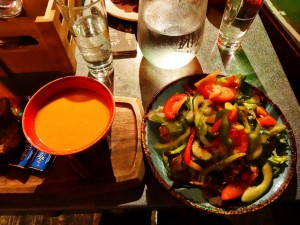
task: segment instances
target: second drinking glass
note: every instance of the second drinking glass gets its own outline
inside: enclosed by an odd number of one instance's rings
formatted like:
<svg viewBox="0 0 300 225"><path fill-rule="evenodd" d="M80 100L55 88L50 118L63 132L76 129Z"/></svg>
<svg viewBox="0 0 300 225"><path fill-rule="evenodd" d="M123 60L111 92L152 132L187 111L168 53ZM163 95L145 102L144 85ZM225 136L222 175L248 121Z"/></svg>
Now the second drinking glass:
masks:
<svg viewBox="0 0 300 225"><path fill-rule="evenodd" d="M244 36L245 35L260 9L263 3L263 0L227 0L220 28L218 39L218 44L221 49L227 51L232 52L236 50L240 47L241 41Z"/></svg>
<svg viewBox="0 0 300 225"><path fill-rule="evenodd" d="M83 1L79 0L69 1L69 5L65 5L65 0L54 0L62 14L65 21L68 25L72 35L75 39L77 46L81 53L87 65L92 76L100 80L110 75L113 71L113 64L112 66L113 59L109 34L107 19L107 15L105 7L104 0L89 0Z"/></svg>

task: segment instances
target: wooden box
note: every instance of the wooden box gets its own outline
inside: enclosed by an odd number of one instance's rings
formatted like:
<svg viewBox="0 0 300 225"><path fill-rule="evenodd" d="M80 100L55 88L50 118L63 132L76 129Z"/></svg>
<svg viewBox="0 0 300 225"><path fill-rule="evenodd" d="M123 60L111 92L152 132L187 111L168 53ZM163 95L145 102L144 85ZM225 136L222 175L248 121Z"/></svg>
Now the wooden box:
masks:
<svg viewBox="0 0 300 225"><path fill-rule="evenodd" d="M58 72L62 74L74 74L76 70L75 47L76 47L75 42L71 36L67 24L63 23L63 19L54 1L55 0L23 0L23 6L21 14L17 17L9 19L0 19L0 76L7 75L11 73L45 72Z"/></svg>

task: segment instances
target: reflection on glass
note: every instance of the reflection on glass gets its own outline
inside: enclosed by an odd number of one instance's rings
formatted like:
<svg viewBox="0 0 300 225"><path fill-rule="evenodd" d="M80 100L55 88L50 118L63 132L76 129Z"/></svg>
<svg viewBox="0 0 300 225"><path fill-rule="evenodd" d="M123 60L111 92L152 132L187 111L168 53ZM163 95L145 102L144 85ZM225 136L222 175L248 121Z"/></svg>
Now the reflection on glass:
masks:
<svg viewBox="0 0 300 225"><path fill-rule="evenodd" d="M142 97L143 107L147 107L152 97L162 88L169 83L182 77L183 77L195 74L199 74L203 73L202 68L197 58L195 58L187 65L178 69L169 70L163 69L156 67L150 63L143 57L140 66L139 76L141 93Z"/></svg>
<svg viewBox="0 0 300 225"><path fill-rule="evenodd" d="M226 74L241 74L245 77L245 81L251 84L256 87L262 91L264 91L264 89L257 75L248 58L242 49L241 47L238 51L233 52L229 52L224 50L220 50L220 54L224 68L226 72Z"/></svg>

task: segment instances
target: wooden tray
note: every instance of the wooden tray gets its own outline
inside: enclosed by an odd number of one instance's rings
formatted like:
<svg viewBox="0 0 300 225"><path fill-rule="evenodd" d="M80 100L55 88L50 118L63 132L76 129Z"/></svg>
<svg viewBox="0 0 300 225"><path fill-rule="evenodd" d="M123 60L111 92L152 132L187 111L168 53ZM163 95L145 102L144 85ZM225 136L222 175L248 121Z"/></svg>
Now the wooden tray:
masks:
<svg viewBox="0 0 300 225"><path fill-rule="evenodd" d="M8 19L0 19L0 38L3 42L0 48L0 76L23 73L36 72L59 72L65 75L74 74L76 70L77 61L76 63L75 52L76 47L75 40L71 36L67 25L53 0L23 0L23 5L21 14L17 17ZM75 0L69 0L70 4Z"/></svg>
<svg viewBox="0 0 300 225"><path fill-rule="evenodd" d="M25 193L48 192L80 190L93 191L113 191L133 187L140 185L143 179L145 170L141 145L141 124L143 113L143 107L138 99L125 97L114 97L116 104L116 112L114 121L112 126L109 140L104 140L92 148L74 156L89 173L90 178L84 178L77 173L68 157L62 156L57 156L47 174L41 172L28 169L23 169L9 166L0 172L0 193Z"/></svg>

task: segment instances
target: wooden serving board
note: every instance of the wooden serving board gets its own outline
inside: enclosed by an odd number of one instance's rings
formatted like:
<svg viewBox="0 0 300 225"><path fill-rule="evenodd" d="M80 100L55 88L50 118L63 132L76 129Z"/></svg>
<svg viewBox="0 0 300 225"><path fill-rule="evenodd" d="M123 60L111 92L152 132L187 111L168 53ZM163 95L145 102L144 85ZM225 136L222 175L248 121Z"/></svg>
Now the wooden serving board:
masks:
<svg viewBox="0 0 300 225"><path fill-rule="evenodd" d="M114 97L116 105L116 112L113 124L108 139L105 139L94 146L90 149L78 154L74 155L70 158L65 156L57 156L47 173L8 166L0 171L0 193L28 193L66 191L78 190L93 191L113 191L133 187L140 185L143 179L145 170L141 145L141 123L144 111L142 105L138 99L126 97ZM74 158L88 173L89 177L84 177L79 174L76 169L82 170L79 167L74 170Z"/></svg>

